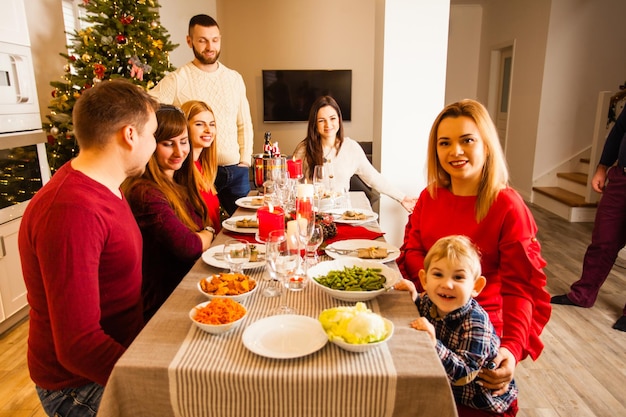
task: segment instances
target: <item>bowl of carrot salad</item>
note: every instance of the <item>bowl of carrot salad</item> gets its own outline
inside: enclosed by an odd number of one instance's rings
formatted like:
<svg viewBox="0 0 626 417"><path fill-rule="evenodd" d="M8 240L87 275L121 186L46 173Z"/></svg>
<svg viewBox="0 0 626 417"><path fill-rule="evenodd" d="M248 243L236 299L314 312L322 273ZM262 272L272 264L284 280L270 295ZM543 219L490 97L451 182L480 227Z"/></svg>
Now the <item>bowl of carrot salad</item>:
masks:
<svg viewBox="0 0 626 417"><path fill-rule="evenodd" d="M222 334L238 326L243 321L248 311L238 302L228 298L213 298L215 299L199 304L190 310L189 315L190 319L194 322L196 326L202 330L212 334Z"/></svg>

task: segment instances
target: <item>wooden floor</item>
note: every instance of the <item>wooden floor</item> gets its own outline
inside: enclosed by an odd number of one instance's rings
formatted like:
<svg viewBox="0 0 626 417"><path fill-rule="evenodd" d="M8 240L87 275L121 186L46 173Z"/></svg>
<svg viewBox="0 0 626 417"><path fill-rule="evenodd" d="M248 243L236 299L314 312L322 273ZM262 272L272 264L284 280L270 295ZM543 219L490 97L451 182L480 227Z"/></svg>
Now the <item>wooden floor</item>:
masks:
<svg viewBox="0 0 626 417"><path fill-rule="evenodd" d="M520 408L519 417L593 417L626 416L626 333L614 330L610 327L621 316L626 297L626 270L615 267L603 287L596 305L590 309L554 305L552 317L542 336L546 348L536 363L529 359L517 366L516 379L520 389ZM547 261L548 289L551 295L565 293L572 282L578 279L584 252L590 240L592 223L568 223L541 209L531 207L540 229L539 235L543 256ZM0 417L44 416L28 374L25 357L28 322L27 320L0 338Z"/></svg>

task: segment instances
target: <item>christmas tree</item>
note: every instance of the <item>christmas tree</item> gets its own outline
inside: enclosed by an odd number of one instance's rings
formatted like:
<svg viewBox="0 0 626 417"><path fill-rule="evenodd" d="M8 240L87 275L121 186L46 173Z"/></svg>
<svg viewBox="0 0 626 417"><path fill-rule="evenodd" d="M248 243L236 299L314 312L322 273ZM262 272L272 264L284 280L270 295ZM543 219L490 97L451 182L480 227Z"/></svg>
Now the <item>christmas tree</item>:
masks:
<svg viewBox="0 0 626 417"><path fill-rule="evenodd" d="M167 72L176 69L169 63L169 52L179 45L171 43L166 29L161 26L158 11L159 5L157 0L84 0L78 7L85 8L86 15L80 19L87 22L87 28L76 31L71 35L73 44L68 46L69 53L60 53L68 61L61 81L54 81L49 84L54 87L49 108L51 112L42 126L48 133L47 149L49 162L52 173L78 153L78 149L73 132L72 119L72 112L74 104L83 91L102 81L115 78L125 78L146 89L152 88Z"/></svg>

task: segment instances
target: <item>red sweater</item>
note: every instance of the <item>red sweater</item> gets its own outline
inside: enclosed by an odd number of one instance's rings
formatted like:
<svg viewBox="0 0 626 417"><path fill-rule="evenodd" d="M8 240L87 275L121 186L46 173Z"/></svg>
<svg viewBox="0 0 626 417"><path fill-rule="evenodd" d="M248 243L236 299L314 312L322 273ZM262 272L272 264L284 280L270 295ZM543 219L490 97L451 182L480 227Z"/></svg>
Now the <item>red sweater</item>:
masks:
<svg viewBox="0 0 626 417"><path fill-rule="evenodd" d="M116 196L106 187L75 170L67 162L35 196L29 204L23 216L18 240L22 266L30 307L30 325L27 356L31 378L40 387L51 390L80 386L92 382L105 385L115 363L143 327L141 296L141 265L142 243L140 232L126 200Z"/></svg>
<svg viewBox="0 0 626 417"><path fill-rule="evenodd" d="M207 206L208 212L208 216L211 221L212 225L216 231L216 235L221 230L220 211L220 202L217 195L210 191L199 190L201 196L205 202ZM197 168L202 173L202 167L200 161L194 161Z"/></svg>
<svg viewBox="0 0 626 417"><path fill-rule="evenodd" d="M476 196L456 196L446 189L438 188L436 200L431 197L427 190L423 191L405 229L405 236L398 264L404 276L419 285L418 271L423 268L423 262L426 252L439 238L453 234L467 235L478 247L481 253L482 274L487 278L486 287L476 298L480 305L487 311L496 330L502 339L502 345L511 351L518 362L529 355L536 360L544 346L538 336L549 319L551 310L549 293L545 290L546 276L542 269L546 264L541 256L539 243L536 237L537 227L531 213L518 193L510 188L501 191L485 218L478 224L475 219Z"/></svg>

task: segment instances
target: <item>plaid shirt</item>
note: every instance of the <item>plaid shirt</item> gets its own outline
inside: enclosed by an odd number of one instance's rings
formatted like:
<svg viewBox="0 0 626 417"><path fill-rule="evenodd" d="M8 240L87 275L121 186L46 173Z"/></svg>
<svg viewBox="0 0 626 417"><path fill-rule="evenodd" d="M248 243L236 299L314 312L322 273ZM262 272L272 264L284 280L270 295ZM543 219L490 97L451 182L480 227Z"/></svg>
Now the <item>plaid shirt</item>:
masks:
<svg viewBox="0 0 626 417"><path fill-rule="evenodd" d="M513 380L509 385L508 391L500 396L493 396L490 390L479 385L474 381L480 369L496 356L500 345L500 341L485 311L473 298L465 305L442 318L437 317L436 307L426 294L422 294L415 302L421 316L426 318L435 328L437 339L436 349L452 385L452 389L456 402L474 408L501 413L507 410L513 401L517 398L518 390Z"/></svg>

